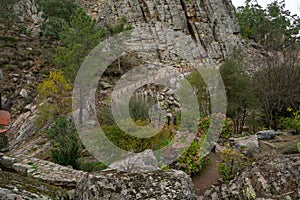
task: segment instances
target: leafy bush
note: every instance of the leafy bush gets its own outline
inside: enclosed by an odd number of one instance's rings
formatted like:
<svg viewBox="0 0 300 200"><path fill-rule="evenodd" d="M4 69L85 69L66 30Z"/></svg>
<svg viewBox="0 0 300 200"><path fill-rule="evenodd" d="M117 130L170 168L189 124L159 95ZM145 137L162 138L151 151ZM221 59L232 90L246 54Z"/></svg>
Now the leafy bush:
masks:
<svg viewBox="0 0 300 200"><path fill-rule="evenodd" d="M297 143L297 148L300 154L300 142Z"/></svg>
<svg viewBox="0 0 300 200"><path fill-rule="evenodd" d="M239 171L247 166L248 166L249 162L248 158L240 152L231 147L226 147L228 148L223 151L222 150L221 156L222 162L221 162L217 165L217 169L221 174L224 180L228 182L228 181L232 180Z"/></svg>
<svg viewBox="0 0 300 200"><path fill-rule="evenodd" d="M238 49L236 49L233 58L224 62L220 68L220 72L225 86L228 103L227 109L227 113L226 113L228 117L232 118L234 125L234 132L238 134L242 132L244 126L247 118L249 110L254 109L256 104L256 98L253 91L253 80L251 76L247 74L244 66L243 61L244 56L240 54Z"/></svg>
<svg viewBox="0 0 300 200"><path fill-rule="evenodd" d="M196 90L196 93L199 105L199 109L201 116L205 116L210 114L210 109L211 107L210 102L210 98L209 91L206 84L201 75L197 72L192 72L191 74L186 77L186 78L190 83Z"/></svg>
<svg viewBox="0 0 300 200"><path fill-rule="evenodd" d="M156 135L149 138L139 138L129 135L125 132L119 128L117 124L112 124L114 125L104 125L102 128L109 140L117 146L125 150L130 151L137 152L141 152L147 149L157 150L160 149L165 146L171 141L174 134L173 130L171 130L175 127L169 127L165 128L158 133ZM145 123L141 121L137 121L136 123L141 126ZM147 129L143 131L147 132ZM143 134L143 132L140 133ZM125 123L127 122L122 122Z"/></svg>
<svg viewBox="0 0 300 200"><path fill-rule="evenodd" d="M70 24L71 16L76 12L74 11L80 7L76 4L75 0L37 0L37 4L42 12L43 12L43 17L45 18L45 22L43 23L41 27L43 34L44 35L50 39L57 40L59 39L59 34L62 30L62 24L65 23Z"/></svg>
<svg viewBox="0 0 300 200"><path fill-rule="evenodd" d="M199 123L198 131L197 136L200 137L205 134L206 134L210 125L211 119L211 117L207 116L206 117L200 118ZM220 137L226 139L228 139L231 135L233 133L233 129L232 122L229 118L226 118L222 130Z"/></svg>
<svg viewBox="0 0 300 200"><path fill-rule="evenodd" d="M81 144L76 132L76 130L73 122L68 121L65 117L60 117L55 120L53 124L48 128L47 132L48 136L51 140L52 149L51 150L51 158L53 162L63 165L68 166L66 165L70 165L75 169L79 169L80 165L79 161L77 160L80 158L81 154Z"/></svg>
<svg viewBox="0 0 300 200"><path fill-rule="evenodd" d="M80 169L84 171L91 172L99 171L103 170L107 168L107 166L100 162L90 162L88 163L81 163L80 168Z"/></svg>
<svg viewBox="0 0 300 200"><path fill-rule="evenodd" d="M151 105L151 104L150 100L145 100L140 96L135 96L131 98L129 102L129 109L132 119L136 121L138 120L145 121L145 122L150 120L149 115L149 109Z"/></svg>
<svg viewBox="0 0 300 200"><path fill-rule="evenodd" d="M37 86L38 95L38 116L36 122L40 128L41 127L50 123L56 118L61 117L65 115L71 111L71 97L70 99L71 86L67 80L66 81L61 71L54 71L50 73L48 78L44 79L44 81Z"/></svg>
<svg viewBox="0 0 300 200"><path fill-rule="evenodd" d="M202 141L195 141L197 140L193 141L188 149L182 154L178 160L179 165L180 163L181 170L182 170L188 174L191 175L199 172L207 162L206 160L200 157L200 142Z"/></svg>
<svg viewBox="0 0 300 200"><path fill-rule="evenodd" d="M284 128L288 128L295 129L296 132L299 133L300 133L300 106L298 110L293 112L294 111L290 108L287 109L289 110L287 111L292 112L292 116L290 117L285 118L281 118L281 124L282 124Z"/></svg>

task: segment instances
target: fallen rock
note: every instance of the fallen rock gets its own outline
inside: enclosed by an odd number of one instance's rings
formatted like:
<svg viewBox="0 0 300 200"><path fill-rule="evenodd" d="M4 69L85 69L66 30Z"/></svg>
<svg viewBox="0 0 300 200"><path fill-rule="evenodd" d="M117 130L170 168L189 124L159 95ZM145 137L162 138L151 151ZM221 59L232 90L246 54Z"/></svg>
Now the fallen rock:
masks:
<svg viewBox="0 0 300 200"><path fill-rule="evenodd" d="M235 147L243 152L247 153L258 152L260 151L260 148L257 135L252 135L248 136L240 138L230 138L231 144L232 142Z"/></svg>
<svg viewBox="0 0 300 200"><path fill-rule="evenodd" d="M130 154L124 159L113 163L107 168L110 169L115 169L121 171L129 172L134 173L145 172L157 170L161 169L158 166L158 162L152 150L148 149L138 154Z"/></svg>
<svg viewBox="0 0 300 200"><path fill-rule="evenodd" d="M276 132L273 130L262 130L264 131L260 131L256 133L256 134L258 138L259 139L263 140L267 140L274 139L276 135Z"/></svg>
<svg viewBox="0 0 300 200"><path fill-rule="evenodd" d="M17 163L18 160L15 158L7 156L2 156L0 159L0 166L4 167L5 168L12 168L13 164Z"/></svg>
<svg viewBox="0 0 300 200"><path fill-rule="evenodd" d="M181 171L172 170L166 171L161 170L145 173L129 173L119 172L115 170L111 170L95 174L87 174L77 185L75 195L75 200L88 200L95 199L108 200L113 199L124 200L131 199L166 200L196 200L193 186L191 178L188 175Z"/></svg>

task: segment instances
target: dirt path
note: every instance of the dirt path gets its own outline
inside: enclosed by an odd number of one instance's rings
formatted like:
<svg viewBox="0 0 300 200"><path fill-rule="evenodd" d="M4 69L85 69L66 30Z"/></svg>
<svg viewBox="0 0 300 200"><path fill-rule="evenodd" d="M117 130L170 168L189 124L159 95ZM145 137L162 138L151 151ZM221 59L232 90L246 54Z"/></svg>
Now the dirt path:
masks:
<svg viewBox="0 0 300 200"><path fill-rule="evenodd" d="M219 155L215 153L211 153L209 156L210 160L209 164L198 174L193 176L192 179L192 180L194 184L195 192L197 196L203 196L206 190L220 178L222 178L221 177L220 173L216 170L216 166L217 166L219 159L220 161Z"/></svg>

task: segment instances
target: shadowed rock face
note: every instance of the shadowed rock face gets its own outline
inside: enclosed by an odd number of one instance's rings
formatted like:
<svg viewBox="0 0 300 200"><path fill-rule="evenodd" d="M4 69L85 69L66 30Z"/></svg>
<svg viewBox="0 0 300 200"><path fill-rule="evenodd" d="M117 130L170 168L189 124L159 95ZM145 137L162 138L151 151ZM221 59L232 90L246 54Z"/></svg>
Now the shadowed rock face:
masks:
<svg viewBox="0 0 300 200"><path fill-rule="evenodd" d="M186 174L184 172L172 170L168 171L157 171L145 173L124 173L111 170L113 171L107 171L95 174L87 174L77 185L75 197L76 200L99 199L103 200L114 199L122 200L133 199L152 199L167 200L171 199L176 200L196 200L192 182L190 177Z"/></svg>
<svg viewBox="0 0 300 200"><path fill-rule="evenodd" d="M211 190L206 191L205 195L203 199L250 199L266 198L271 199L299 199L300 195L300 154L295 154L293 155L281 155L276 158L269 158L252 164L252 166L247 168L240 174L233 179L228 185L224 184L220 184L213 186Z"/></svg>

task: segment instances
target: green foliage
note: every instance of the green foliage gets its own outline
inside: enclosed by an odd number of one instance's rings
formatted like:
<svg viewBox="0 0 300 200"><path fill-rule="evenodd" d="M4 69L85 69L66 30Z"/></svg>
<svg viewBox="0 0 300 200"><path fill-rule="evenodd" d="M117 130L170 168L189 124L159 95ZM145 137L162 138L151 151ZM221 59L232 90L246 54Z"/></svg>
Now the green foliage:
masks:
<svg viewBox="0 0 300 200"><path fill-rule="evenodd" d="M81 144L79 139L77 135L74 123L69 121L64 117L60 117L55 120L48 129L47 132L48 137L50 138L52 147L51 152L51 158L53 162L63 165L68 166L66 165L70 165L75 169L79 169L80 165L79 161L77 160L80 158L81 154Z"/></svg>
<svg viewBox="0 0 300 200"><path fill-rule="evenodd" d="M56 51L55 62L59 67L63 69L67 79L73 81L81 64L90 51L96 46L104 35L103 29L96 26L96 22L91 17L90 18L82 8L77 8L73 14L70 18L70 22L68 23L64 22L62 25L62 30L59 35L62 43L64 44L64 46L58 47Z"/></svg>
<svg viewBox="0 0 300 200"><path fill-rule="evenodd" d="M107 166L100 162L91 162L87 163L81 163L80 168L82 170L88 172L92 172L101 171L107 168Z"/></svg>
<svg viewBox="0 0 300 200"><path fill-rule="evenodd" d="M137 96L132 97L129 102L129 111L133 120L137 121L140 120L146 122L150 121L149 114L149 109L152 104L150 101L151 100L144 99L140 96L135 95Z"/></svg>
<svg viewBox="0 0 300 200"><path fill-rule="evenodd" d="M110 141L119 147L125 150L135 152L141 152L147 149L157 150L160 149L170 143L170 142L174 136L174 132L171 130L175 127L169 127L165 128L158 133L156 135L149 138L140 138L129 135L118 127L116 123L112 125L106 125L102 126L102 129ZM135 122L140 126L144 126L144 122L140 121ZM144 131L147 132L147 130ZM143 134L142 131L141 134Z"/></svg>
<svg viewBox="0 0 300 200"><path fill-rule="evenodd" d="M196 91L196 95L198 100L200 113L201 116L205 116L209 115L210 111L210 97L208 89L206 84L201 75L197 72L193 72L186 77L186 78L190 83Z"/></svg>
<svg viewBox="0 0 300 200"><path fill-rule="evenodd" d="M234 178L237 173L238 172L250 164L249 162L250 162L248 158L240 152L231 147L226 147L228 148L223 151L222 150L221 156L222 162L221 162L217 165L217 169L221 174L223 179L228 182Z"/></svg>
<svg viewBox="0 0 300 200"><path fill-rule="evenodd" d="M199 119L199 123L197 137L200 137L206 134L210 125L211 121L211 117L209 116L205 117L203 117ZM233 132L232 121L230 119L226 118L223 126L222 131L220 135L221 138L228 139L231 135Z"/></svg>
<svg viewBox="0 0 300 200"><path fill-rule="evenodd" d="M273 127L276 131L278 127L278 121L281 115L285 114L288 107L295 109L299 106L300 90L300 78L300 67L295 64L289 64L287 60L284 64L279 63L275 63L272 61L268 66L259 70L254 74L255 84L255 93L259 100L262 109L268 120L268 124L269 128Z"/></svg>
<svg viewBox="0 0 300 200"><path fill-rule="evenodd" d="M237 49L232 59L226 60L222 66L221 65L220 71L225 87L226 91L228 104L227 109L227 116L233 119L234 125L234 129L235 133L241 133L241 132L246 120L248 110L254 108L256 101L255 96L253 92L253 79L246 72L244 68L243 61L243 56L239 53L237 53Z"/></svg>
<svg viewBox="0 0 300 200"><path fill-rule="evenodd" d="M71 18L71 17L79 7L80 6L76 4L75 0L37 0L36 2L40 9L43 13L43 17L45 18L45 22L43 23L41 27L43 34L49 38L49 39L58 40L59 38L59 34L62 30L62 26L64 22L65 23L70 24Z"/></svg>
<svg viewBox="0 0 300 200"><path fill-rule="evenodd" d="M300 142L298 142L297 145L298 152L300 153Z"/></svg>
<svg viewBox="0 0 300 200"><path fill-rule="evenodd" d="M71 85L65 79L61 71L51 71L49 77L37 86L38 95L38 116L36 120L37 124L41 127L59 117L64 116L71 111L71 99L70 95L71 89Z"/></svg>
<svg viewBox="0 0 300 200"><path fill-rule="evenodd" d="M299 109L293 112L294 111L290 108L287 109L289 110L287 111L292 112L292 116L291 117L281 118L281 124L284 126L282 127L294 129L297 133L300 133L300 106Z"/></svg>
<svg viewBox="0 0 300 200"><path fill-rule="evenodd" d="M200 158L200 153L201 141L193 141L187 150L182 154L178 160L178 162L180 165L181 169L189 175L197 173L201 170L206 163L205 158L204 160L201 156Z"/></svg>
<svg viewBox="0 0 300 200"><path fill-rule="evenodd" d="M229 139L229 138L232 134L233 133L233 129L232 122L233 124L232 120L231 120L228 118L226 118L225 121L224 126L221 133L220 137L225 139Z"/></svg>
<svg viewBox="0 0 300 200"><path fill-rule="evenodd" d="M127 19L123 18L115 24L111 25L107 28L107 31L103 28L97 26L96 21L86 14L86 12L81 8L77 8L71 16L69 22L62 22L62 30L59 34L60 39L63 44L63 46L58 47L56 51L55 60L56 65L63 69L67 79L73 81L81 64L85 58L90 52L94 48L98 45L100 41L111 34L115 34L131 28L132 27L126 27L126 20Z"/></svg>
<svg viewBox="0 0 300 200"><path fill-rule="evenodd" d="M109 25L107 28L107 32L108 30L109 35L112 35L120 33L124 31L132 29L132 26L130 25L127 26L127 19L124 17L122 17L122 18L118 20L115 24Z"/></svg>
<svg viewBox="0 0 300 200"><path fill-rule="evenodd" d="M282 45L290 43L296 40L296 36L299 32L299 22L300 24L299 16L291 15L290 11L285 10L285 1L278 1L276 0L269 4L268 5L266 10L265 10L253 0L249 0L246 2L246 6L240 7L237 10L237 17L239 21L241 32L243 37L253 39L267 48L278 49L282 48Z"/></svg>

